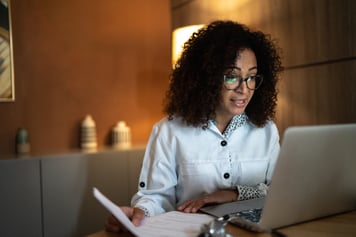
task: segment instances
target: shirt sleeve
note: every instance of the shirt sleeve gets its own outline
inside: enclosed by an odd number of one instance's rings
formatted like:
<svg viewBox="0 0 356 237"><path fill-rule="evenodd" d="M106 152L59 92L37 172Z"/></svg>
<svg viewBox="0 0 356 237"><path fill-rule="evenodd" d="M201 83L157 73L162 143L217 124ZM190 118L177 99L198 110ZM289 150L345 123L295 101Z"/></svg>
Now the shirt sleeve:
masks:
<svg viewBox="0 0 356 237"><path fill-rule="evenodd" d="M265 197L267 195L268 187L266 184L261 183L255 186L251 186L239 185L237 186L238 196L238 201L250 199Z"/></svg>
<svg viewBox="0 0 356 237"><path fill-rule="evenodd" d="M175 210L176 197L175 192L175 187L177 183L177 177L175 169L176 166L174 156L172 150L174 146L171 139L168 138L166 130L162 130L161 126L157 125L152 130L145 153L142 166L139 180L138 191L131 199L131 206L138 208L144 211L146 216L155 216L155 215L170 211Z"/></svg>

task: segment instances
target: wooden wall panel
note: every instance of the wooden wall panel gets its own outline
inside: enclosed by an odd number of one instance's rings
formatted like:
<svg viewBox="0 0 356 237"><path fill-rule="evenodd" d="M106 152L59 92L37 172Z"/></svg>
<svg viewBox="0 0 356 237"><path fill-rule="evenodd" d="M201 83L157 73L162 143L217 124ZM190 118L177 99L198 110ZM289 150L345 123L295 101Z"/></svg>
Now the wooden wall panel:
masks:
<svg viewBox="0 0 356 237"><path fill-rule="evenodd" d="M296 125L327 124L352 123L356 123L356 97L355 93L356 83L355 77L356 73L356 60L350 61L289 70L283 73L283 78L279 86L279 90L277 118L278 127L282 131L289 126Z"/></svg>
<svg viewBox="0 0 356 237"><path fill-rule="evenodd" d="M281 76L282 80L279 86L280 90L276 119L281 135L288 126L300 125L336 123L356 123L356 74L355 70L356 62L356 1L350 0L266 0L262 1L250 0L233 1L225 0L220 1L208 0L171 0L172 14L172 28L185 25L207 23L217 19L237 21L269 34L275 39L282 50L283 65L285 66L285 71Z"/></svg>
<svg viewBox="0 0 356 237"><path fill-rule="evenodd" d="M9 103L0 103L0 160L13 155L15 151L15 135L18 127L25 127L29 132L31 141L32 155L62 153L79 148L79 133L80 123L86 114L91 114L96 122L98 144L100 148L109 144L111 127L119 120L125 120L131 128L133 142L137 144L146 143L153 124L162 117L162 100L166 91L171 70L171 45L169 0L157 0L154 5L150 1L132 0L128 1L108 0L101 2L90 0L68 0L58 1L36 0L11 0L12 12L16 101Z"/></svg>
<svg viewBox="0 0 356 237"><path fill-rule="evenodd" d="M325 61L333 59L356 57L356 49L355 45L356 39L356 1L350 0L301 0L297 1L289 0L272 0L256 1L252 0L234 1L224 0L220 1L210 0L180 1L173 0L171 4L172 10L172 27L175 28L186 25L193 24L205 24L218 19L238 21L251 27L268 33L278 40L280 46L284 52L284 66L289 66L302 65L310 63Z"/></svg>

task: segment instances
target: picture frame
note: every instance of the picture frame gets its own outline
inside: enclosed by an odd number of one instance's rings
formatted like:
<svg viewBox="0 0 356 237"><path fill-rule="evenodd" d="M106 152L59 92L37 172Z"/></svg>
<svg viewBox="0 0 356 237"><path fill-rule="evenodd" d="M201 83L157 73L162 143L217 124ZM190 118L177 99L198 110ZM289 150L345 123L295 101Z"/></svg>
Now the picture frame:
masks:
<svg viewBox="0 0 356 237"><path fill-rule="evenodd" d="M13 59L12 34L11 15L10 0L0 0L0 102L8 102L15 101L15 87Z"/></svg>

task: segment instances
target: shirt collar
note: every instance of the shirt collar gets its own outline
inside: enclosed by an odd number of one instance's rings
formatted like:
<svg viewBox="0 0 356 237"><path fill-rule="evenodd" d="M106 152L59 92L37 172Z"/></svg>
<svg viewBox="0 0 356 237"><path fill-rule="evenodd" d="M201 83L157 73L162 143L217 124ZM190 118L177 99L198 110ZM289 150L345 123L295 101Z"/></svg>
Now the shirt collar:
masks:
<svg viewBox="0 0 356 237"><path fill-rule="evenodd" d="M241 113L243 114L233 116L233 117L228 125L224 131L222 135L223 135L225 139L228 139L234 131L238 128L242 126L246 123L247 119L247 115L245 113ZM210 120L210 123L214 124L215 127L216 125L216 121L214 120Z"/></svg>

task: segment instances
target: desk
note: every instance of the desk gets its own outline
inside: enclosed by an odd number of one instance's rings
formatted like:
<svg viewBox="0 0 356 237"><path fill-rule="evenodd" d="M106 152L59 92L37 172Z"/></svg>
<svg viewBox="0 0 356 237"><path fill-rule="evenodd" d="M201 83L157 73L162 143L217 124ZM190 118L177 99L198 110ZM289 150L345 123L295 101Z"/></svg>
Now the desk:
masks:
<svg viewBox="0 0 356 237"><path fill-rule="evenodd" d="M345 213L316 220L295 225L279 229L279 231L289 237L352 237L356 237L356 210L354 211ZM249 232L237 227L229 224L226 228L228 233L234 236L243 237L271 237L272 235L265 233L255 233ZM105 231L101 231L88 236L86 237L133 237L128 233L110 233Z"/></svg>

